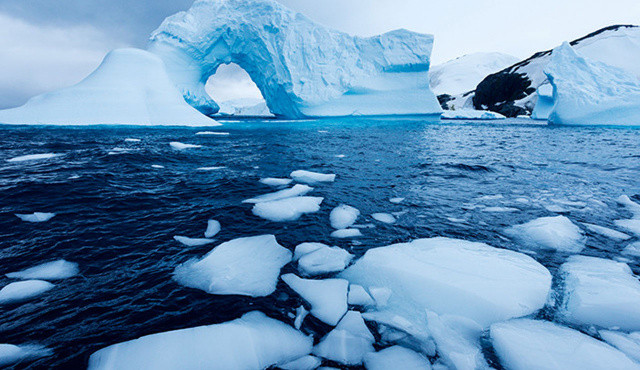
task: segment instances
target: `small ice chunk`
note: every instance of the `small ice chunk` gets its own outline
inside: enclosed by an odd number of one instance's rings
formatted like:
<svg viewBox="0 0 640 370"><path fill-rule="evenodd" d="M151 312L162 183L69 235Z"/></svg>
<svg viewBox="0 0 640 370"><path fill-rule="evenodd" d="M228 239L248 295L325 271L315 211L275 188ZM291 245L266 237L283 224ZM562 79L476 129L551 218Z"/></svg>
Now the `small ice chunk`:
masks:
<svg viewBox="0 0 640 370"><path fill-rule="evenodd" d="M212 294L236 294L256 297L269 295L275 291L278 277L281 268L291 261L292 253L278 244L274 235L263 235L261 236L235 239L217 246L200 260L193 259L177 267L174 273L174 279L179 283L185 286L202 290Z"/></svg>
<svg viewBox="0 0 640 370"><path fill-rule="evenodd" d="M343 279L336 279L314 280L303 279L293 274L286 274L281 277L285 283L311 305L311 314L320 320L330 325L335 326L346 312L348 307L347 298L348 282Z"/></svg>
<svg viewBox="0 0 640 370"><path fill-rule="evenodd" d="M290 184L293 180L288 178L263 178L259 180L259 182L266 185L275 187L282 186L286 186Z"/></svg>
<svg viewBox="0 0 640 370"><path fill-rule="evenodd" d="M254 198L248 199L243 201L243 203L254 203L254 204L272 201L306 195L308 193L314 189L306 185L297 184L291 188L285 189L275 192L261 195Z"/></svg>
<svg viewBox="0 0 640 370"><path fill-rule="evenodd" d="M53 351L45 347L38 345L19 345L21 346L10 344L0 344L0 367L4 367L26 360L49 356L53 354Z"/></svg>
<svg viewBox="0 0 640 370"><path fill-rule="evenodd" d="M631 256L640 257L640 241L632 243L626 247L625 248L622 252L622 254Z"/></svg>
<svg viewBox="0 0 640 370"><path fill-rule="evenodd" d="M334 272L338 272L344 270L352 260L353 255L341 248L337 247L331 247L317 243L304 243L296 247L295 254L298 260L298 269L303 275L310 276L314 276ZM315 245L320 244L320 247L304 254L303 250L307 249L309 244Z"/></svg>
<svg viewBox="0 0 640 370"><path fill-rule="evenodd" d="M575 330L555 324L550 322L526 319L519 319L493 324L490 329L490 337L495 351L503 367L512 370L547 369L574 369L579 370L596 369L639 369L640 365L636 364L620 351L602 342Z"/></svg>
<svg viewBox="0 0 640 370"><path fill-rule="evenodd" d="M299 330L303 324L304 320L309 313L309 311L302 305L296 309L296 316L294 322L294 327Z"/></svg>
<svg viewBox="0 0 640 370"><path fill-rule="evenodd" d="M566 216L558 216L554 217L545 217L539 218L524 224L511 227L506 230L506 234L514 238L526 246L572 253L579 253L584 247L584 237L580 228L573 223Z"/></svg>
<svg viewBox="0 0 640 370"><path fill-rule="evenodd" d="M313 348L313 354L329 360L338 362L347 365L358 365L362 363L365 355L374 351L373 344L375 340L373 336L365 324L361 314L355 311L348 311L340 321L336 328L335 328L324 337L320 343Z"/></svg>
<svg viewBox="0 0 640 370"><path fill-rule="evenodd" d="M318 358L314 356L308 355L295 360L279 366L280 369L285 370L313 370L317 368L321 365L322 361Z"/></svg>
<svg viewBox="0 0 640 370"><path fill-rule="evenodd" d="M63 259L45 263L17 272L14 272L6 274L7 278L26 280L30 279L43 280L59 280L73 277L79 273L78 263L69 262Z"/></svg>
<svg viewBox="0 0 640 370"><path fill-rule="evenodd" d="M52 153L42 153L44 154L39 154L25 155L12 158L8 159L7 162L16 162L31 161L48 159L60 156L60 154Z"/></svg>
<svg viewBox="0 0 640 370"><path fill-rule="evenodd" d="M141 142L141 139L135 138L127 138L126 137L125 142Z"/></svg>
<svg viewBox="0 0 640 370"><path fill-rule="evenodd" d="M337 158L344 158L347 156L343 154L339 154L334 156Z"/></svg>
<svg viewBox="0 0 640 370"><path fill-rule="evenodd" d="M380 222L388 224L393 224L396 222L396 218L392 215L387 213L374 213L373 215L372 213L372 218Z"/></svg>
<svg viewBox="0 0 640 370"><path fill-rule="evenodd" d="M628 334L619 332L603 330L599 332L600 337L609 344L624 353L630 358L640 363L640 332L635 332Z"/></svg>
<svg viewBox="0 0 640 370"><path fill-rule="evenodd" d="M333 209L330 214L330 220L331 226L335 229L345 229L349 227L355 223L360 214L360 211L352 206L341 204Z"/></svg>
<svg viewBox="0 0 640 370"><path fill-rule="evenodd" d="M440 316L433 312L427 312L427 325L429 331L436 343L438 353L441 359L452 369L463 370L488 369L489 368L483 355L479 340L483 328L473 321L465 318L446 315Z"/></svg>
<svg viewBox="0 0 640 370"><path fill-rule="evenodd" d="M259 217L275 222L281 222L294 221L300 218L303 214L314 213L320 210L320 205L325 198L320 197L300 196L255 204L252 210L253 214Z"/></svg>
<svg viewBox="0 0 640 370"><path fill-rule="evenodd" d="M221 228L221 223L216 220L208 220L207 227L207 228L204 234L205 238L211 238L213 237L220 232Z"/></svg>
<svg viewBox="0 0 640 370"><path fill-rule="evenodd" d="M351 238L363 236L360 230L356 228L351 228L353 229L343 229L337 230L331 233L330 236L336 238Z"/></svg>
<svg viewBox="0 0 640 370"><path fill-rule="evenodd" d="M22 302L33 298L40 295L53 288L55 284L40 280L27 280L23 281L11 283L0 289L0 304Z"/></svg>
<svg viewBox="0 0 640 370"><path fill-rule="evenodd" d="M156 164L150 166L155 169L163 169L166 167L161 165L154 165Z"/></svg>
<svg viewBox="0 0 640 370"><path fill-rule="evenodd" d="M189 144L187 144L179 142L170 142L169 146L170 145L174 150L180 150L200 148L202 147L201 145Z"/></svg>
<svg viewBox="0 0 640 370"><path fill-rule="evenodd" d="M54 213L50 213L36 212L32 214L14 214L23 221L28 222L36 223L40 222L44 222L48 221L57 215Z"/></svg>
<svg viewBox="0 0 640 370"><path fill-rule="evenodd" d="M302 170L296 170L298 171L293 171L290 175L291 178L297 182L309 184L313 184L321 182L331 182L335 181L336 174L325 174Z"/></svg>
<svg viewBox="0 0 640 370"><path fill-rule="evenodd" d="M390 198L389 200L391 203L398 204L402 203L405 199L406 198L396 197L394 198Z"/></svg>
<svg viewBox="0 0 640 370"><path fill-rule="evenodd" d="M601 258L582 256L572 256L560 267L560 272L564 278L564 298L561 313L565 321L579 325L594 325L604 328L618 327L623 330L640 330L640 283L627 264Z"/></svg>
<svg viewBox="0 0 640 370"><path fill-rule="evenodd" d="M246 314L239 319L224 323L177 330L150 335L104 348L91 355L88 366L89 370L106 369L264 369L288 363L310 353L313 339L279 321L270 318L257 310Z"/></svg>
<svg viewBox="0 0 640 370"><path fill-rule="evenodd" d="M614 221L615 225L638 236L640 236L640 218L635 218L637 219L620 220L616 220Z"/></svg>
<svg viewBox="0 0 640 370"><path fill-rule="evenodd" d="M200 167L196 169L199 171L215 171L219 170L224 169L227 167L225 166L212 166L210 167Z"/></svg>
<svg viewBox="0 0 640 370"><path fill-rule="evenodd" d="M631 236L609 228L593 224L587 223L582 224L590 231L615 240L622 241L627 240L631 238Z"/></svg>
<svg viewBox="0 0 640 370"><path fill-rule="evenodd" d="M228 132L207 131L201 131L199 132L198 132L194 135L206 135L227 136L231 134Z"/></svg>
<svg viewBox="0 0 640 370"><path fill-rule="evenodd" d="M349 288L348 297L348 304L350 305L361 306L366 307L375 305L375 301L373 299L366 291L362 286L355 284L350 284Z"/></svg>
<svg viewBox="0 0 640 370"><path fill-rule="evenodd" d="M637 217L640 217L640 204L637 203L633 201L626 195L622 195L616 200L618 204L624 206Z"/></svg>
<svg viewBox="0 0 640 370"><path fill-rule="evenodd" d="M400 363L403 370L430 370L431 368L430 362L422 355L416 352L401 346L396 345L374 353L368 353L364 358L364 363L367 370L384 370L397 369Z"/></svg>
<svg viewBox="0 0 640 370"><path fill-rule="evenodd" d="M180 243L187 246L201 246L213 243L214 241L215 240L204 238L193 238L182 236L174 236L173 238Z"/></svg>

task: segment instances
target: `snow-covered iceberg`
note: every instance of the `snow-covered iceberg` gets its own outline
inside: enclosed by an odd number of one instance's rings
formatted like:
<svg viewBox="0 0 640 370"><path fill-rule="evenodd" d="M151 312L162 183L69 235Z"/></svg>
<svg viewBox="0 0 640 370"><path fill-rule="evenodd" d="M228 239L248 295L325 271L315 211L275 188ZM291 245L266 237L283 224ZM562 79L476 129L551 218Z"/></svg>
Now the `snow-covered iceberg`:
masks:
<svg viewBox="0 0 640 370"><path fill-rule="evenodd" d="M186 103L167 75L163 61L155 55L146 51L137 49L117 49L107 54L102 63L92 74L74 86L34 97L21 107L0 111L0 123L17 124L91 125L96 124L172 125L217 126L217 122L203 115Z"/></svg>
<svg viewBox="0 0 640 370"><path fill-rule="evenodd" d="M430 89L428 73L434 36L399 30L368 38L356 37L324 27L272 0L197 0L188 11L180 12L166 19L151 37L150 51L158 55L165 61L169 75L190 104L206 114L215 114L220 108L205 91L206 82L222 64L236 63L248 73L263 95L271 112L278 116L293 118L313 116L440 114L441 110L436 98Z"/></svg>

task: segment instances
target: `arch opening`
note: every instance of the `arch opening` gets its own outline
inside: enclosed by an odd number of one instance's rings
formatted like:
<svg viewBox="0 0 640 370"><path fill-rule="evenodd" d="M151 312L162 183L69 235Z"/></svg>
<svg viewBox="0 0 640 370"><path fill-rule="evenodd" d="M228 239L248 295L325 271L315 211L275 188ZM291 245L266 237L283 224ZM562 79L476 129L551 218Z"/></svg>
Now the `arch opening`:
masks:
<svg viewBox="0 0 640 370"><path fill-rule="evenodd" d="M221 64L217 69L207 80L205 87L206 93L219 105L220 111L215 115L222 116L273 116L267 106L264 96L256 84L245 70L236 63L231 63L227 64Z"/></svg>

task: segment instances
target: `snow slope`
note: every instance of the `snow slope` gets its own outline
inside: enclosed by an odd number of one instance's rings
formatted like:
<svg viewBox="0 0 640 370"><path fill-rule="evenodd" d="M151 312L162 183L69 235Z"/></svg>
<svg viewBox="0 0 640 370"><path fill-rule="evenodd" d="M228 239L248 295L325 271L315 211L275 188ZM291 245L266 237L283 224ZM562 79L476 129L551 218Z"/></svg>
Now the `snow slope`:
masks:
<svg viewBox="0 0 640 370"><path fill-rule="evenodd" d="M162 60L149 52L137 49L118 49L107 54L100 66L89 76L74 86L34 97L21 107L0 111L0 123L25 124L81 125L102 124L169 125L215 126L220 124L200 113L186 103L171 81L166 72Z"/></svg>

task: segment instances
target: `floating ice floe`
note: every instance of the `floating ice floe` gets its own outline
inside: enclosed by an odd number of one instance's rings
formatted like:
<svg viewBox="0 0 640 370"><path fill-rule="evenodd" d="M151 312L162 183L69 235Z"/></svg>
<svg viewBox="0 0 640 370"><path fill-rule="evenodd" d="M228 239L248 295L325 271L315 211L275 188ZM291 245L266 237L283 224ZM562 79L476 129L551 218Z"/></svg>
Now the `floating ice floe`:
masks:
<svg viewBox="0 0 640 370"><path fill-rule="evenodd" d="M343 279L336 279L314 280L303 279L293 274L286 274L281 277L285 283L311 305L311 314L320 320L335 327L346 312L348 307L347 298L348 282Z"/></svg>
<svg viewBox="0 0 640 370"><path fill-rule="evenodd" d="M620 332L604 330L600 330L599 333L600 337L607 343L624 353L633 360L640 363L640 332L633 332L628 334Z"/></svg>
<svg viewBox="0 0 640 370"><path fill-rule="evenodd" d="M320 209L320 205L325 198L320 197L300 196L298 197L287 198L268 202L256 203L252 209L253 214L259 217L275 222L283 222L294 221L298 219L304 214L318 212Z"/></svg>
<svg viewBox="0 0 640 370"><path fill-rule="evenodd" d="M141 142L141 139L135 138L127 138L123 141L128 142Z"/></svg>
<svg viewBox="0 0 640 370"><path fill-rule="evenodd" d="M39 280L27 280L23 281L11 283L0 289L0 304L11 303L16 303L32 299L44 293L53 288L55 285L45 281Z"/></svg>
<svg viewBox="0 0 640 370"><path fill-rule="evenodd" d="M289 185L293 180L288 178L263 178L258 181L261 183L270 186L276 187Z"/></svg>
<svg viewBox="0 0 640 370"><path fill-rule="evenodd" d="M152 168L157 169L164 169L165 167L166 166L158 165L151 165Z"/></svg>
<svg viewBox="0 0 640 370"><path fill-rule="evenodd" d="M391 203L398 204L402 203L405 199L406 198L397 197L395 198L390 198L389 200Z"/></svg>
<svg viewBox="0 0 640 370"><path fill-rule="evenodd" d="M305 195L314 189L306 185L297 184L291 188L282 190L275 192L261 195L254 198L248 199L243 201L243 203L252 203L256 204L259 203L272 201L300 196Z"/></svg>
<svg viewBox="0 0 640 370"><path fill-rule="evenodd" d="M362 234L360 230L356 228L352 228L350 229L344 229L336 230L330 234L331 237L338 238L353 238L362 236Z"/></svg>
<svg viewBox="0 0 640 370"><path fill-rule="evenodd" d="M545 305L551 286L551 275L546 268L527 255L513 251L495 248L485 244L446 238L432 238L378 248L370 249L353 265L339 275L352 283L362 285L374 296L374 289L386 289L393 292L384 310L404 317L413 323L423 321L426 308L441 315L448 314L470 318L485 327L494 322L501 321L534 313Z"/></svg>
<svg viewBox="0 0 640 370"><path fill-rule="evenodd" d="M314 356L308 355L295 360L279 366L278 368L284 370L314 370L320 366L322 362L322 360Z"/></svg>
<svg viewBox="0 0 640 370"><path fill-rule="evenodd" d="M351 305L367 307L368 306L374 306L375 302L371 296L366 291L362 286L355 284L350 284L348 294L348 304Z"/></svg>
<svg viewBox="0 0 640 370"><path fill-rule="evenodd" d="M199 132L198 132L194 135L203 135L220 136L227 136L231 134L228 132L207 131L201 131Z"/></svg>
<svg viewBox="0 0 640 370"><path fill-rule="evenodd" d="M638 236L640 236L640 218L633 218L635 219L617 220L614 221L615 225Z"/></svg>
<svg viewBox="0 0 640 370"><path fill-rule="evenodd" d="M445 119L458 120L503 120L507 118L503 115L495 112L478 110L470 109L458 109L456 110L444 110L441 118Z"/></svg>
<svg viewBox="0 0 640 370"><path fill-rule="evenodd" d="M69 262L63 259L45 263L17 272L8 273L5 275L9 278L26 280L28 279L45 280L59 280L69 278L79 274L78 263Z"/></svg>
<svg viewBox="0 0 640 370"><path fill-rule="evenodd" d="M613 229L593 224L587 223L582 223L588 230L595 233L615 240L622 241L627 240L632 237L628 235Z"/></svg>
<svg viewBox="0 0 640 370"><path fill-rule="evenodd" d="M637 203L632 200L626 195L623 195L618 198L617 198L616 202L621 205L624 206L637 217L640 217L640 204Z"/></svg>
<svg viewBox="0 0 640 370"><path fill-rule="evenodd" d="M572 256L561 266L560 271L564 280L564 298L561 312L564 320L571 323L581 325L594 325L604 328L619 328L623 330L640 330L640 283L627 264L605 259L585 256Z"/></svg>
<svg viewBox="0 0 640 370"><path fill-rule="evenodd" d="M342 271L346 268L354 256L342 248L336 247L332 247L319 243L304 243L297 246L294 253L294 259L298 261L298 270L304 275L309 276L313 276Z"/></svg>
<svg viewBox="0 0 640 370"><path fill-rule="evenodd" d="M610 369L640 369L640 365L635 363L620 351L606 344L578 331L549 322L525 319L520 319L493 324L490 329L490 336L493 347L503 367L512 370L547 369L587 370Z"/></svg>
<svg viewBox="0 0 640 370"><path fill-rule="evenodd" d="M629 244L622 252L622 254L631 256L640 257L640 241Z"/></svg>
<svg viewBox="0 0 640 370"><path fill-rule="evenodd" d="M450 368L460 370L490 369L483 355L479 340L483 330L478 324L467 318L445 315L440 316L433 312L427 312L427 324L429 332L433 338L437 347L437 352L441 360Z"/></svg>
<svg viewBox="0 0 640 370"><path fill-rule="evenodd" d="M396 218L391 214L385 213L375 213L370 216L375 220L384 223L389 224L393 224L396 222Z"/></svg>
<svg viewBox="0 0 640 370"><path fill-rule="evenodd" d="M213 243L215 241L214 240L206 238L192 238L184 236L174 236L173 238L180 243L187 246L201 246Z"/></svg>
<svg viewBox="0 0 640 370"><path fill-rule="evenodd" d="M362 364L365 355L374 351L373 344L375 340L365 323L360 313L355 311L348 311L333 330L326 335L313 349L312 353L323 358L346 365L357 365Z"/></svg>
<svg viewBox="0 0 640 370"><path fill-rule="evenodd" d="M163 369L182 369L186 370L213 369L263 369L287 363L309 354L312 346L312 338L279 321L270 318L260 312L255 311L246 314L239 319L224 323L178 330L150 335L104 348L91 355L88 368L92 370Z"/></svg>
<svg viewBox="0 0 640 370"><path fill-rule="evenodd" d="M221 223L216 220L208 220L207 224L207 228L204 234L205 238L211 238L217 234L221 229Z"/></svg>
<svg viewBox="0 0 640 370"><path fill-rule="evenodd" d="M39 154L25 155L12 158L8 159L7 162L19 162L28 161L43 160L53 158L61 155L62 154L50 153L42 153L44 154Z"/></svg>
<svg viewBox="0 0 640 370"><path fill-rule="evenodd" d="M179 142L170 142L169 145L170 145L172 149L179 150L191 149L199 148L203 147L201 145L191 144L187 144Z"/></svg>
<svg viewBox="0 0 640 370"><path fill-rule="evenodd" d="M353 225L359 216L361 211L351 206L342 204L333 209L330 214L330 220L331 226L335 229L345 229Z"/></svg>
<svg viewBox="0 0 640 370"><path fill-rule="evenodd" d="M515 239L526 247L540 248L573 253L578 253L585 247L584 243L585 239L580 228L564 216L557 216L555 217L542 217L526 223L508 228L505 233Z"/></svg>
<svg viewBox="0 0 640 370"><path fill-rule="evenodd" d="M429 370L432 368L428 359L427 359L422 355L414 351L404 347L396 345L382 350L378 352L366 354L364 358L364 364L367 370L387 370L397 368L400 363L403 370Z"/></svg>
<svg viewBox="0 0 640 370"><path fill-rule="evenodd" d="M23 221L28 222L36 223L40 222L44 222L48 221L57 215L54 213L50 213L36 212L32 214L14 214Z"/></svg>
<svg viewBox="0 0 640 370"><path fill-rule="evenodd" d="M0 367L12 365L25 360L49 356L53 354L53 351L43 346L37 345L24 345L0 344Z"/></svg>
<svg viewBox="0 0 640 370"><path fill-rule="evenodd" d="M277 281L281 268L292 260L292 253L277 243L275 236L271 235L263 235L261 236L235 239L221 244L216 247L201 259L193 259L177 267L174 273L174 279L184 286L203 290L211 294L234 294L252 296L267 296L275 291Z"/></svg>
<svg viewBox="0 0 640 370"><path fill-rule="evenodd" d="M211 167L200 167L196 169L199 171L215 171L227 168L224 166L213 166Z"/></svg>
<svg viewBox="0 0 640 370"><path fill-rule="evenodd" d="M296 170L298 171L293 171L290 175L291 178L297 182L305 183L310 184L314 184L324 182L331 182L335 181L336 175L334 174L327 174L319 173L303 170Z"/></svg>

